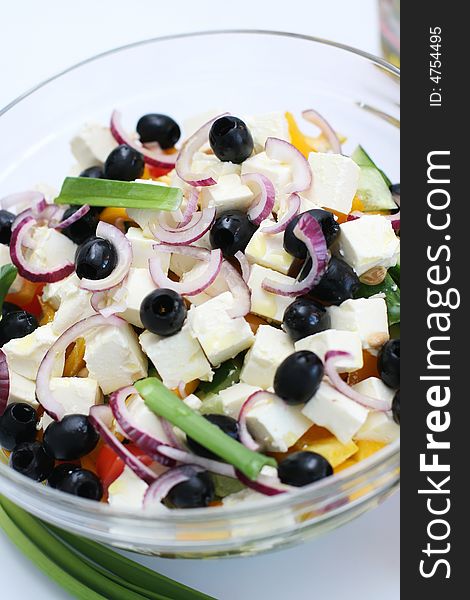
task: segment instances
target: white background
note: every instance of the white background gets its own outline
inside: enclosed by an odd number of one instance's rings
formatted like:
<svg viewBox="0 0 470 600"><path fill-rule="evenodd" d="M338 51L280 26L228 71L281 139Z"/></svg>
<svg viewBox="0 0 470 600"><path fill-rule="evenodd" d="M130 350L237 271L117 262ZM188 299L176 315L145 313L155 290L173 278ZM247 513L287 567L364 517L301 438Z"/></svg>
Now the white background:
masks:
<svg viewBox="0 0 470 600"><path fill-rule="evenodd" d="M376 0L288 0L239 0L231 2L216 0L170 0L166 2L154 0L42 0L17 0L0 4L0 107L36 83L80 60L110 48L141 39L171 33L222 28L256 28L294 31L336 40L376 54L380 51ZM350 524L326 536L296 548L258 557L198 562L161 559L141 559L158 571L224 600L263 598L274 600L323 596L335 600L353 595L365 600L397 600L399 596L399 502L397 494L380 507ZM0 579L2 583L2 596L13 600L31 597L38 600L70 598L38 571L0 534Z"/></svg>

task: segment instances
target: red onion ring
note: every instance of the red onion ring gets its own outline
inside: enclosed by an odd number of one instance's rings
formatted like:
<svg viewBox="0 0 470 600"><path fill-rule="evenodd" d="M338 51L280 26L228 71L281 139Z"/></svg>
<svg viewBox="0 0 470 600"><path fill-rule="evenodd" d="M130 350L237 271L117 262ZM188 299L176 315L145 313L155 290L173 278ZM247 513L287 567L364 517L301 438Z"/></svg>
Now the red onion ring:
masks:
<svg viewBox="0 0 470 600"><path fill-rule="evenodd" d="M335 131L322 115L313 109L309 109L302 112L303 118L309 122L317 126L325 137L333 153L341 154L342 152L341 144L337 135Z"/></svg>
<svg viewBox="0 0 470 600"><path fill-rule="evenodd" d="M166 154L160 149L157 150L157 144L152 144L152 150L150 150L141 144L133 140L124 129L121 122L121 115L118 110L114 110L111 116L110 127L111 133L115 139L120 144L125 144L133 148L142 154L145 163L155 167L171 170L175 167L176 159L176 155Z"/></svg>
<svg viewBox="0 0 470 600"><path fill-rule="evenodd" d="M248 173L242 175L241 178L242 182L253 190L253 187L257 188L258 192L255 197L252 204L249 209L247 214L253 224L258 225L264 220L270 216L274 207L275 201L275 189L271 181L264 175L257 173Z"/></svg>
<svg viewBox="0 0 470 600"><path fill-rule="evenodd" d="M132 247L130 242L123 232L113 225L100 221L96 229L96 236L108 241L115 247L118 257L117 265L111 273L105 278L98 280L94 280L82 278L80 282L80 288L90 291L104 291L114 287L121 283L128 273L132 262Z"/></svg>
<svg viewBox="0 0 470 600"><path fill-rule="evenodd" d="M207 186L214 185L216 182L212 177L191 172L191 166L194 155L208 139L210 130L214 122L218 119L230 113L224 113L212 119L201 127L191 136L185 141L181 149L175 165L176 172L179 177L188 184L195 187L200 186Z"/></svg>
<svg viewBox="0 0 470 600"><path fill-rule="evenodd" d="M199 456L180 449L162 445L158 448L159 453L178 462L189 464L195 464L211 472L233 478L236 478L235 470L233 466L229 464Z"/></svg>
<svg viewBox="0 0 470 600"><path fill-rule="evenodd" d="M289 164L292 170L292 182L285 190L287 193L304 191L310 188L312 183L312 171L309 162L297 148L288 142L278 138L268 137L265 144L265 150L268 158L279 160L280 162Z"/></svg>
<svg viewBox="0 0 470 600"><path fill-rule="evenodd" d="M9 397L10 387L10 379L8 365L6 356L0 348L0 416L2 416L7 406Z"/></svg>
<svg viewBox="0 0 470 600"><path fill-rule="evenodd" d="M246 421L247 413L256 405L273 397L273 393L262 390L260 390L253 393L246 399L241 408L238 419L239 429L239 435L241 443L251 450L256 451L260 450L261 446L262 445L256 442L249 432Z"/></svg>
<svg viewBox="0 0 470 600"><path fill-rule="evenodd" d="M296 217L300 209L301 205L301 199L299 195L295 193L291 193L287 200L288 209L281 219L276 223L272 225L262 227L261 229L262 233L273 234L280 233L284 231L292 220Z"/></svg>
<svg viewBox="0 0 470 600"><path fill-rule="evenodd" d="M166 419L160 417L160 421L162 425L163 430L167 438L170 443L169 445L177 449L184 450L185 449L176 435L173 428L172 424Z"/></svg>
<svg viewBox="0 0 470 600"><path fill-rule="evenodd" d="M328 261L328 254L326 242L321 228L316 219L308 213L303 213L294 229L294 235L299 239L304 242L313 262L310 270L304 280L296 282L292 284L286 284L267 279L262 282L262 288L269 292L283 296L290 296L295 297L309 292L320 280L326 269Z"/></svg>
<svg viewBox="0 0 470 600"><path fill-rule="evenodd" d="M78 338L91 329L105 325L122 326L127 322L118 317L114 316L106 318L100 315L94 315L78 322L62 333L46 353L39 367L36 380L36 395L39 402L50 417L57 421L61 420L65 414L65 408L55 399L54 394L50 388L50 381L55 360L58 355L65 352L68 346Z"/></svg>
<svg viewBox="0 0 470 600"><path fill-rule="evenodd" d="M391 402L378 399L367 396L360 393L355 390L344 381L342 379L334 367L335 359L342 357L352 358L350 352L335 350L330 350L325 354L324 361L324 365L325 373L329 378L334 388L352 400L365 407L374 410L385 412L391 410Z"/></svg>
<svg viewBox="0 0 470 600"><path fill-rule="evenodd" d="M201 213L194 213L190 221L191 226L187 225L184 229L165 229L158 223L151 223L150 228L155 238L162 242L177 245L185 245L193 243L205 235L212 225L216 216L216 209L212 207L202 209Z"/></svg>
<svg viewBox="0 0 470 600"><path fill-rule="evenodd" d="M226 311L230 317L235 318L242 317L249 313L251 309L251 292L247 284L238 272L228 261L224 260L221 269L221 273L225 280L234 300L232 307Z"/></svg>
<svg viewBox="0 0 470 600"><path fill-rule="evenodd" d="M178 224L177 228L182 228L189 224L193 215L196 211L198 206L199 194L198 190L195 189L191 189L184 212L183 212L181 221Z"/></svg>
<svg viewBox="0 0 470 600"><path fill-rule="evenodd" d="M63 229L68 227L77 221L88 213L90 209L90 206L85 204L79 208L71 215L66 219L53 226L56 229Z"/></svg>
<svg viewBox="0 0 470 600"><path fill-rule="evenodd" d="M204 470L195 464L179 466L167 471L158 477L150 486L146 491L143 501L143 506L145 510L154 507L166 509L161 503L168 494L175 486L188 480Z"/></svg>
<svg viewBox="0 0 470 600"><path fill-rule="evenodd" d="M240 265L242 278L245 283L247 283L250 276L251 266L246 257L244 253L240 251L237 251L234 256L238 261Z"/></svg>
<svg viewBox="0 0 470 600"><path fill-rule="evenodd" d="M400 209L398 212L390 215L380 215L391 222L392 227L395 231L400 230ZM360 211L354 211L349 213L347 217L347 221L351 221L356 220L368 214Z"/></svg>
<svg viewBox="0 0 470 600"><path fill-rule="evenodd" d="M211 251L207 251L207 254L203 260L208 261L207 269L200 276L193 280L182 282L176 282L169 279L162 269L159 257L149 259L149 266L150 274L153 280L158 287L171 289L183 296L193 296L201 293L214 283L221 270L223 258L220 248ZM158 251L160 245L155 245L155 249ZM181 250L186 247L180 246ZM181 254L186 254L182 251Z"/></svg>
<svg viewBox="0 0 470 600"><path fill-rule="evenodd" d="M93 426L101 436L106 445L110 446L124 463L127 466L141 479L150 485L157 480L158 476L127 449L125 445L120 442L111 431L113 418L113 414L109 406L105 405L93 405L90 410L89 419Z"/></svg>
<svg viewBox="0 0 470 600"><path fill-rule="evenodd" d="M113 415L117 422L128 438L150 457L165 466L173 466L175 461L164 456L158 451L159 447L167 445L167 441L158 440L152 433L133 423L133 417L127 406L126 401L129 395L139 395L136 389L132 386L129 386L112 393L109 398L109 405Z"/></svg>
<svg viewBox="0 0 470 600"><path fill-rule="evenodd" d="M24 256L22 248L24 241L28 239L31 228L36 225L35 219L31 216L26 216L12 231L10 243L10 254L12 262L17 268L20 275L32 282L44 282L51 283L62 280L74 271L74 263L68 261L57 266L52 270L45 270L29 265Z"/></svg>
<svg viewBox="0 0 470 600"><path fill-rule="evenodd" d="M122 284L108 290L93 292L90 301L92 307L96 312L105 317L108 317L114 314L124 312L127 308L127 291L124 286L125 279ZM111 299L111 304L107 304L109 299ZM104 303L103 307L100 306Z"/></svg>
<svg viewBox="0 0 470 600"><path fill-rule="evenodd" d="M283 489L279 489L275 487L271 486L266 483L260 481L259 479L255 481L251 480L238 470L237 469L236 474L239 481L248 487L260 493L268 496L272 496L281 494L286 493L287 490Z"/></svg>

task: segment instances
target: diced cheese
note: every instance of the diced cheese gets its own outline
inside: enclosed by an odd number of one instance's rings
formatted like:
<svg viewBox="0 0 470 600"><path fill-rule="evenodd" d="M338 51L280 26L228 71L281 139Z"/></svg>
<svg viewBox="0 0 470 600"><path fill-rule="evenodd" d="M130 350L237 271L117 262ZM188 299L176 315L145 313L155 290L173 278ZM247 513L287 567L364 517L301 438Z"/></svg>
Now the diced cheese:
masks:
<svg viewBox="0 0 470 600"><path fill-rule="evenodd" d="M241 382L233 385L219 392L218 397L221 403L223 412L227 415L236 419L238 419L239 413L243 404L250 395L261 389L260 387L254 386Z"/></svg>
<svg viewBox="0 0 470 600"><path fill-rule="evenodd" d="M254 195L248 186L242 183L240 176L236 174L221 175L215 185L203 187L201 193L201 208L214 207L218 214L230 210L238 210L245 211L249 208L253 201Z"/></svg>
<svg viewBox="0 0 470 600"><path fill-rule="evenodd" d="M272 112L245 117L244 120L249 129L254 141L254 148L255 152L260 152L264 149L266 141L268 137L273 137L289 141L290 139L287 121L285 117L285 113L281 111L274 111Z"/></svg>
<svg viewBox="0 0 470 600"><path fill-rule="evenodd" d="M136 333L130 325L119 326L107 325L88 332L85 336L86 345L84 359L91 378L96 379L104 394L108 394L118 389L132 384L137 380L147 376L147 360L141 350Z"/></svg>
<svg viewBox="0 0 470 600"><path fill-rule="evenodd" d="M193 410L198 411L201 409L203 403L202 402L195 394L191 394L187 396L187 397L183 399L183 403L187 406Z"/></svg>
<svg viewBox="0 0 470 600"><path fill-rule="evenodd" d="M353 385L352 388L364 395L373 398L391 403L396 392L383 383L382 380L377 377L369 377Z"/></svg>
<svg viewBox="0 0 470 600"><path fill-rule="evenodd" d="M282 322L284 313L287 307L293 302L293 298L277 295L264 290L262 287L263 280L267 279L286 284L292 284L296 281L293 278L256 264L253 264L251 270L248 283L251 292L251 312L268 319L278 322Z"/></svg>
<svg viewBox="0 0 470 600"><path fill-rule="evenodd" d="M33 242L37 247L33 250L28 250L26 254L28 261L33 268L52 269L56 266L67 261L73 264L75 259L75 254L77 247L71 240L61 233L52 228L45 226L33 228L31 237Z"/></svg>
<svg viewBox="0 0 470 600"><path fill-rule="evenodd" d="M55 377L50 379L50 388L54 398L65 408L65 415L78 414L88 415L90 409L93 405L98 404L102 401L102 395L97 381L91 378L69 377ZM40 422L44 430L54 420L46 414L44 414Z"/></svg>
<svg viewBox="0 0 470 600"><path fill-rule="evenodd" d="M2 350L6 355L9 368L19 374L31 380L35 380L39 366L47 352L58 338L52 327L52 322L48 324L41 326L23 338L12 339L3 346ZM65 357L63 353L56 358L52 374L54 376L61 376L63 371Z"/></svg>
<svg viewBox="0 0 470 600"><path fill-rule="evenodd" d="M294 352L294 346L289 336L281 330L269 325L260 325L257 331L254 343L245 357L243 367L240 376L240 381L266 389L272 387L276 370L282 361L288 356Z"/></svg>
<svg viewBox="0 0 470 600"><path fill-rule="evenodd" d="M361 339L363 348L368 349L380 348L389 338L387 311L385 300L382 298L360 298L358 299L349 299L345 301L339 306L332 306L327 309L330 315L331 327L340 330L354 331L358 333Z"/></svg>
<svg viewBox="0 0 470 600"><path fill-rule="evenodd" d="M93 315L95 312L91 304L91 292L81 289L79 286L80 281L76 275L73 274L68 277L60 281L46 285L43 290L42 298L44 302L48 302L56 311L52 324L52 328L55 334L60 335L77 321Z"/></svg>
<svg viewBox="0 0 470 600"><path fill-rule="evenodd" d="M125 300L126 310L118 315L137 327L144 328L140 317L140 309L143 299L150 293L157 288L150 275L148 268L133 268L131 267L127 276L127 279L124 285L126 294Z"/></svg>
<svg viewBox="0 0 470 600"><path fill-rule="evenodd" d="M142 229L135 227L130 227L126 234L127 239L131 242L133 256L132 259L132 267L148 269L148 262L150 258L159 257L164 273L168 272L170 260L170 254L166 253L158 253L152 247L157 243L155 239L145 237Z"/></svg>
<svg viewBox="0 0 470 600"><path fill-rule="evenodd" d="M112 135L109 128L95 123L89 123L84 125L77 135L71 141L71 149L72 153L79 164L82 170L91 166L104 164L111 151L119 145Z"/></svg>
<svg viewBox="0 0 470 600"><path fill-rule="evenodd" d="M302 194L315 204L347 214L351 211L353 199L356 193L359 181L360 169L352 159L339 154L315 152L311 152L308 158L312 171L313 176L311 188Z"/></svg>
<svg viewBox="0 0 470 600"><path fill-rule="evenodd" d="M290 166L286 165L275 159L271 159L267 157L266 152L263 151L245 160L242 165L242 174L249 173L259 173L268 177L274 186L276 194L276 202L273 210L277 211L286 193L285 191L292 178L292 172Z"/></svg>
<svg viewBox="0 0 470 600"><path fill-rule="evenodd" d="M354 436L355 440L367 440L385 443L386 444L390 443L398 438L400 434L400 428L393 420L390 416L383 412L371 411L368 416L367 420Z"/></svg>
<svg viewBox="0 0 470 600"><path fill-rule="evenodd" d="M286 452L312 425L310 418L302 414L300 406L289 406L281 399L274 395L254 405L247 414L246 419L247 426L251 434L258 443L262 444L267 451Z"/></svg>
<svg viewBox="0 0 470 600"><path fill-rule="evenodd" d="M186 255L177 253L171 254L170 265L170 270L180 277L185 273L189 271L201 261ZM211 249L210 238L209 232L202 237L191 244L191 245L207 249Z"/></svg>
<svg viewBox="0 0 470 600"><path fill-rule="evenodd" d="M8 403L16 403L16 402L29 404L34 408L38 408L38 403L36 399L35 390L35 383L10 369L9 374L10 379L9 384L9 392Z"/></svg>
<svg viewBox="0 0 470 600"><path fill-rule="evenodd" d="M213 374L210 364L205 356L199 343L194 337L188 324L185 324L179 332L171 336L165 337L158 336L148 331L143 332L139 338L141 346L157 370L163 381L164 385L171 389L177 388L180 381L187 383L195 379L200 379L206 381L212 381Z"/></svg>
<svg viewBox="0 0 470 600"><path fill-rule="evenodd" d="M158 222L161 216L161 211L153 209L127 208L126 211L129 217L139 225L143 232L143 236L152 240L156 244L152 231L152 225ZM154 185L168 187L168 184L162 181L157 181L149 179L136 179L135 182L150 185Z"/></svg>
<svg viewBox="0 0 470 600"><path fill-rule="evenodd" d="M303 414L316 424L326 428L337 437L339 441L345 444L349 443L353 437L365 422L369 412L366 408L355 402L336 390L326 378L321 384L315 395L305 405L302 410Z"/></svg>
<svg viewBox="0 0 470 600"><path fill-rule="evenodd" d="M287 275L294 259L293 256L286 252L283 245L284 236L283 232L275 234L263 233L263 226L267 226L273 224L273 220L264 220L261 224L259 229L255 232L247 246L245 251L245 255L250 263L254 263L272 269L281 273Z"/></svg>
<svg viewBox="0 0 470 600"><path fill-rule="evenodd" d="M136 475L129 467L125 466L123 473L108 487L108 503L111 507L119 509L132 509L141 511L144 497L149 485Z"/></svg>
<svg viewBox="0 0 470 600"><path fill-rule="evenodd" d="M196 152L193 157L191 169L193 173L201 174L208 177L213 177L218 183L220 178L230 174L240 175L241 171L241 166L228 161L224 162L220 160L213 154L208 154L204 152Z"/></svg>
<svg viewBox="0 0 470 600"><path fill-rule="evenodd" d="M350 353L351 357L343 357L336 359L335 368L340 372L351 372L362 368L363 364L363 356L361 339L358 333L354 331L345 331L334 329L328 329L299 340L295 344L295 351L308 350L315 353L323 362L326 352L333 350L340 350Z"/></svg>
<svg viewBox="0 0 470 600"><path fill-rule="evenodd" d="M395 235L391 222L381 215L366 215L360 218L340 224L340 233L337 246L340 255L356 272L360 276L373 267L382 266L387 268L396 265L399 257L400 247L399 238Z"/></svg>
<svg viewBox="0 0 470 600"><path fill-rule="evenodd" d="M358 451L358 447L352 440L345 444L341 443L333 434L332 436L324 437L305 445L302 449L304 451L314 452L322 456L335 468L344 462Z"/></svg>
<svg viewBox="0 0 470 600"><path fill-rule="evenodd" d="M243 317L233 318L226 312L233 306L234 298L230 292L225 292L198 306L193 305L188 313L188 323L194 335L198 340L211 364L216 366L248 348L253 344L254 336L249 325Z"/></svg>

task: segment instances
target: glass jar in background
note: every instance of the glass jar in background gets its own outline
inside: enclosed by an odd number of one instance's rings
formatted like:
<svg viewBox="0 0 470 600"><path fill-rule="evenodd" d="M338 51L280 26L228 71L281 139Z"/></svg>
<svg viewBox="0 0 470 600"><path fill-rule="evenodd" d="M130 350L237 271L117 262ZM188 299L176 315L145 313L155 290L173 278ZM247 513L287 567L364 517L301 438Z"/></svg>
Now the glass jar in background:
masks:
<svg viewBox="0 0 470 600"><path fill-rule="evenodd" d="M400 67L400 0L379 0L379 5L380 23L382 51L385 58L394 65Z"/></svg>

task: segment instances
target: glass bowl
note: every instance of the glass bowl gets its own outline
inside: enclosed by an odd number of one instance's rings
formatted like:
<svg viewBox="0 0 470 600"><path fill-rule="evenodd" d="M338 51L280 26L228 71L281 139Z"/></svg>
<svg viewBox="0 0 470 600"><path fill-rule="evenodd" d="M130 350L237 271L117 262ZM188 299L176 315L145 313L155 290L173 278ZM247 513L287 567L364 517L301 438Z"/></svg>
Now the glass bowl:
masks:
<svg viewBox="0 0 470 600"><path fill-rule="evenodd" d="M92 120L106 123L113 108L120 107L130 128L143 113L154 111L171 114L184 124L185 118L216 108L242 115L287 109L297 114L305 108L316 108L348 139L344 152L349 153L359 141L394 181L399 181L399 70L382 60L345 46L302 35L262 31L213 31L148 40L104 53L81 63L40 84L0 111L0 138L5 141L0 147L0 196L45 182L58 188L73 163L68 142L84 122ZM169 557L208 557L249 554L294 544L343 524L375 506L397 488L399 480L399 445L396 441L362 462L334 476L290 494L267 498L265 502L229 507L172 511L160 516L114 510L107 505L73 497L29 480L0 463L0 492L36 516L72 532L122 548Z"/></svg>

